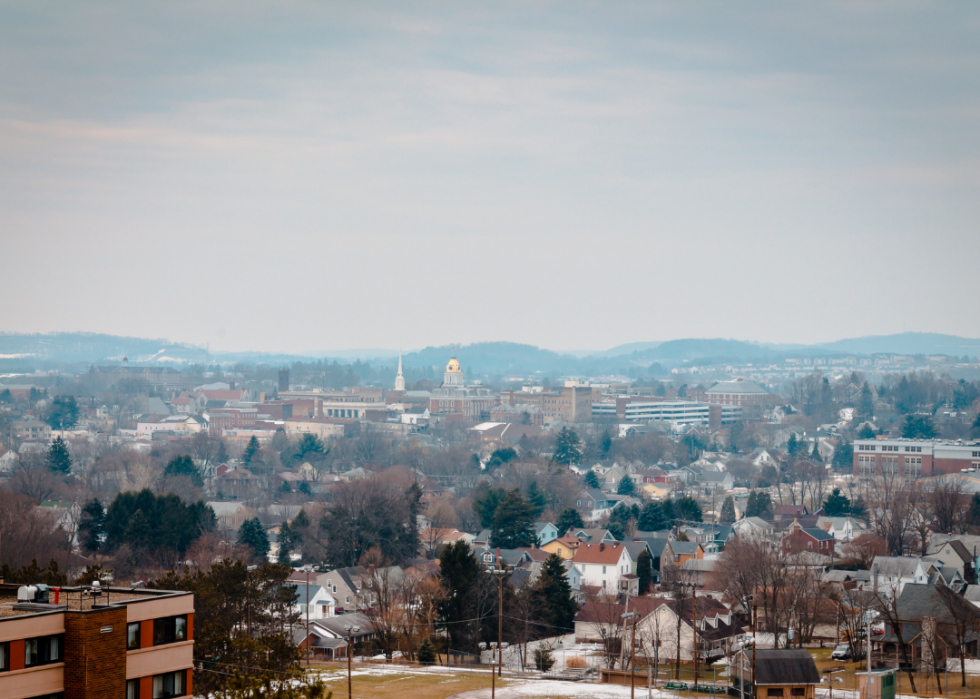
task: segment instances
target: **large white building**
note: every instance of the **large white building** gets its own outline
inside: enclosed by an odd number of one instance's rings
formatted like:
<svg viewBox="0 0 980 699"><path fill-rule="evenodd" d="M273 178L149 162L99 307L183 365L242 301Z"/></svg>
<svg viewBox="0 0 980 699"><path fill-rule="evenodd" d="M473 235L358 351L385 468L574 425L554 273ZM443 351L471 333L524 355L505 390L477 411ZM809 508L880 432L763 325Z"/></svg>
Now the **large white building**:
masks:
<svg viewBox="0 0 980 699"><path fill-rule="evenodd" d="M730 424L736 422L742 418L742 407L730 405L715 405L693 401L661 401L657 402L634 402L625 404L624 420L632 422L662 421L677 424L710 424L712 409L720 414L720 424ZM592 417L617 417L617 405L615 401L606 401L592 404Z"/></svg>

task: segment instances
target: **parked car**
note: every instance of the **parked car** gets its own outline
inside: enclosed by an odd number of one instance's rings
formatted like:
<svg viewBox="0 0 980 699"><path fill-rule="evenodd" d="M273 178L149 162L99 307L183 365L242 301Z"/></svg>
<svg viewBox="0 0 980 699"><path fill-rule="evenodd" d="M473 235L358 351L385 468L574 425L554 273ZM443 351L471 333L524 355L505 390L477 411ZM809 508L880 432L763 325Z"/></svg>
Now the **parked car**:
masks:
<svg viewBox="0 0 980 699"><path fill-rule="evenodd" d="M837 645L831 655L831 659L836 660L847 661L851 659L851 650L850 645L847 644Z"/></svg>

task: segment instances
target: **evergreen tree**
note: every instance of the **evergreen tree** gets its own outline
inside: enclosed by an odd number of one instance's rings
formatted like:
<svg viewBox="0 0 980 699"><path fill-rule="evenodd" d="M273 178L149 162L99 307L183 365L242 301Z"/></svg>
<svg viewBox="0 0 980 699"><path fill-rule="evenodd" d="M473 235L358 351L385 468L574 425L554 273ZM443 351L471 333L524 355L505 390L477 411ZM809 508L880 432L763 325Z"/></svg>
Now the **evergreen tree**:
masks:
<svg viewBox="0 0 980 699"><path fill-rule="evenodd" d="M612 435L610 429L603 430L602 436L600 440L600 452L604 455L608 454L612 447Z"/></svg>
<svg viewBox="0 0 980 699"><path fill-rule="evenodd" d="M722 523L734 523L736 520L736 512L733 497L728 495L725 499L721 509L719 521Z"/></svg>
<svg viewBox="0 0 980 699"><path fill-rule="evenodd" d="M309 496L313 496L313 491L308 481L302 480L298 488L299 492L305 495Z"/></svg>
<svg viewBox="0 0 980 699"><path fill-rule="evenodd" d="M440 556L439 574L446 593L440 604L440 617L446 625L450 641L450 647L458 649L472 648L476 645L478 628L468 622L476 616L477 577L483 575L480 564L465 540L458 540L452 544L444 547Z"/></svg>
<svg viewBox="0 0 980 699"><path fill-rule="evenodd" d="M278 563L288 565L290 561L290 555L295 548L297 536L287 520L280 527L278 538L279 547L278 552Z"/></svg>
<svg viewBox="0 0 980 699"><path fill-rule="evenodd" d="M795 433L791 433L788 440L787 445L787 453L791 458L795 458L797 454L799 448L799 444Z"/></svg>
<svg viewBox="0 0 980 699"><path fill-rule="evenodd" d="M563 510L560 514L557 521L556 526L560 536L565 537L568 531L573 529L584 528L584 523L579 512L573 508L569 507Z"/></svg>
<svg viewBox="0 0 980 699"><path fill-rule="evenodd" d="M50 447L48 455L48 464L52 471L66 476L70 474L72 463L66 442L59 435L53 441Z"/></svg>
<svg viewBox="0 0 980 699"><path fill-rule="evenodd" d="M638 528L643 531L660 531L669 528L672 524L672 516L669 518L670 524L664 512L663 503L655 501L649 501L643 505L638 520Z"/></svg>
<svg viewBox="0 0 980 699"><path fill-rule="evenodd" d="M867 382L865 382L862 387L857 401L856 411L859 417L865 420L869 420L873 418L874 408L874 404L873 395Z"/></svg>
<svg viewBox="0 0 980 699"><path fill-rule="evenodd" d="M253 435L249 440L243 452L242 461L245 466L248 467L254 457L260 450L260 445L256 437Z"/></svg>
<svg viewBox="0 0 980 699"><path fill-rule="evenodd" d="M436 653L434 648L428 637L425 637L420 645L417 655L418 662L423 665L433 665L436 661Z"/></svg>
<svg viewBox="0 0 980 699"><path fill-rule="evenodd" d="M256 558L266 559L270 547L267 535L258 518L256 517L243 522L239 529L237 543L250 548Z"/></svg>
<svg viewBox="0 0 980 699"><path fill-rule="evenodd" d="M749 494L744 511L744 516L749 517L758 516L759 509L758 508L758 496L755 490L751 490Z"/></svg>
<svg viewBox="0 0 980 699"><path fill-rule="evenodd" d="M475 514L479 517L481 525L484 529L489 529L493 527L494 516L498 507L507 494L505 490L501 488L488 488L482 495L474 497L471 506Z"/></svg>
<svg viewBox="0 0 980 699"><path fill-rule="evenodd" d="M527 496L527 502L533 507L533 516L535 520L542 514L547 504L547 498L537 485L537 481L533 480L528 487Z"/></svg>
<svg viewBox="0 0 980 699"><path fill-rule="evenodd" d="M147 546L150 554L162 551L175 551L182 556L189 546L197 540L204 531L212 530L216 524L214 513L202 500L192 504L185 503L175 494L156 495L147 488L137 493L132 491L120 493L107 508L105 520L105 539L102 548L111 553L124 544L135 547L130 535L137 538L136 544ZM140 532L130 525L136 511L140 511L145 532Z"/></svg>
<svg viewBox="0 0 980 699"><path fill-rule="evenodd" d="M920 416L908 415L902 425L902 437L908 439L933 439L938 435L931 419L925 416Z"/></svg>
<svg viewBox="0 0 980 699"><path fill-rule="evenodd" d="M970 500L966 518L967 524L973 527L980 527L980 492L975 492Z"/></svg>
<svg viewBox="0 0 980 699"><path fill-rule="evenodd" d="M544 616L554 633L571 633L574 629L574 620L578 606L573 597L571 587L566 574L565 562L558 554L553 554L543 563L538 581L538 588L544 604Z"/></svg>
<svg viewBox="0 0 980 699"><path fill-rule="evenodd" d="M853 517L860 519L864 519L867 514L867 507L862 496L859 495L854 501L850 503L850 510L849 514Z"/></svg>
<svg viewBox="0 0 980 699"><path fill-rule="evenodd" d="M105 537L105 529L106 515L105 508L99 500L94 498L86 503L82 510L79 525L79 536L83 549L90 554L95 553L101 548Z"/></svg>
<svg viewBox="0 0 980 699"><path fill-rule="evenodd" d="M553 462L566 465L577 464L581 458L582 454L582 446L581 441L577 433L573 430L567 427L563 427L557 436L556 440L555 449L552 459Z"/></svg>
<svg viewBox="0 0 980 699"><path fill-rule="evenodd" d="M862 425L862 426L857 435L859 439L874 439L876 435L874 431L871 426L866 423Z"/></svg>
<svg viewBox="0 0 980 699"><path fill-rule="evenodd" d="M703 515L700 507L696 500L689 496L685 496L674 501L673 505L674 515L675 519L691 522L703 522Z"/></svg>
<svg viewBox="0 0 980 699"><path fill-rule="evenodd" d="M185 476L190 478L195 485L199 487L203 486L203 480L198 469L194 464L192 458L188 455L184 455L173 458L167 465L164 470L164 476Z"/></svg>
<svg viewBox="0 0 980 699"><path fill-rule="evenodd" d="M294 456L294 460L301 461L326 456L327 452L322 441L315 437L313 434L305 433L301 437L296 454Z"/></svg>
<svg viewBox="0 0 980 699"><path fill-rule="evenodd" d="M54 429L61 430L71 429L77 424L79 411L77 402L74 396L67 396L59 395L54 398L47 412L45 421Z"/></svg>
<svg viewBox="0 0 980 699"><path fill-rule="evenodd" d="M639 555L637 561L637 573L639 588L639 594L642 595L646 594L652 586L653 574L653 558L648 550L644 549Z"/></svg>
<svg viewBox="0 0 980 699"><path fill-rule="evenodd" d="M751 491L745 512L745 517L758 517L765 520L771 520L773 517L773 510L771 498L768 492L759 492Z"/></svg>
<svg viewBox="0 0 980 699"><path fill-rule="evenodd" d="M634 495L636 490L635 484L628 474L625 474L620 481L617 487L617 495Z"/></svg>
<svg viewBox="0 0 980 699"><path fill-rule="evenodd" d="M533 507L522 498L518 490L514 489L506 494L497 507L493 517L492 540L496 546L508 549L523 547L531 547L536 543L533 531L534 513Z"/></svg>
<svg viewBox="0 0 980 699"><path fill-rule="evenodd" d="M852 470L853 466L853 448L852 444L842 439L841 438L835 449L832 463L835 470L846 471Z"/></svg>
<svg viewBox="0 0 980 699"><path fill-rule="evenodd" d="M840 488L834 488L831 493L824 501L823 506L826 516L831 517L839 517L844 516L850 513L850 500L845 496L841 494Z"/></svg>
<svg viewBox="0 0 980 699"><path fill-rule="evenodd" d="M584 484L589 488L596 489L600 489L600 483L597 474L593 471L590 470L585 473L584 478Z"/></svg>

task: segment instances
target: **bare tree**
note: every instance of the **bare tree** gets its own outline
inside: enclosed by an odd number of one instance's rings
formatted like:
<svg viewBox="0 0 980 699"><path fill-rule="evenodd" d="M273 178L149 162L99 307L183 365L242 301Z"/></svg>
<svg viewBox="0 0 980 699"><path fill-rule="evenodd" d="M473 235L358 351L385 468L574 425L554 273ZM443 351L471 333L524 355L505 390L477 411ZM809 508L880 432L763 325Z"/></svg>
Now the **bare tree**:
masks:
<svg viewBox="0 0 980 699"><path fill-rule="evenodd" d="M909 641L901 631L901 618L898 602L902 587L901 581L902 571L886 565L872 572L873 580L874 608L891 627L896 636L903 663L908 667L907 674L913 695L917 692L912 671L912 655ZM870 656L867 660L870 671Z"/></svg>
<svg viewBox="0 0 980 699"><path fill-rule="evenodd" d="M384 556L379 547L373 547L361 556L360 565L368 569L369 574L366 580L366 588L374 603L365 611L370 620L378 643L389 662L398 646L401 610L399 606L400 599L399 590L402 574L400 569L391 567L389 560Z"/></svg>
<svg viewBox="0 0 980 699"><path fill-rule="evenodd" d="M606 668L614 669L618 661L622 645L622 634L623 628L622 621L623 606L615 602L615 598L608 596L602 592L601 588L589 586L583 588L584 592L584 603L580 614L582 618L588 620L589 626L603 647Z"/></svg>
<svg viewBox="0 0 980 699"><path fill-rule="evenodd" d="M934 523L939 532L946 534L957 532L961 533L965 531L967 509L964 502L964 492L962 480L958 478L944 477L933 482L927 497Z"/></svg>

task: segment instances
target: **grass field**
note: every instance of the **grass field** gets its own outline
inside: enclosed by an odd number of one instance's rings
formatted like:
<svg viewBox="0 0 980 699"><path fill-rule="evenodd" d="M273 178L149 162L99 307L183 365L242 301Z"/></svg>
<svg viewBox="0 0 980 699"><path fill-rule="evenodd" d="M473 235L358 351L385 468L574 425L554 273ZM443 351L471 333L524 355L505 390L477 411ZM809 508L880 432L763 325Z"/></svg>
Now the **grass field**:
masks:
<svg viewBox="0 0 980 699"><path fill-rule="evenodd" d="M491 687L490 675L473 675L449 671L420 674L401 671L396 667L355 667L352 673L352 689L354 699L443 699L457 693ZM315 668L314 672L320 672L327 683L328 690L334 692L334 699L347 698L347 668L328 667L321 670ZM497 680L497 687L506 686L507 679Z"/></svg>

